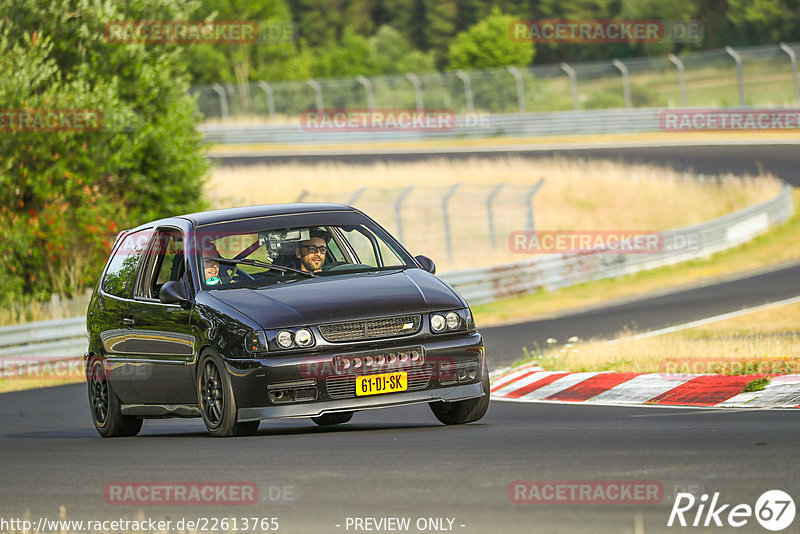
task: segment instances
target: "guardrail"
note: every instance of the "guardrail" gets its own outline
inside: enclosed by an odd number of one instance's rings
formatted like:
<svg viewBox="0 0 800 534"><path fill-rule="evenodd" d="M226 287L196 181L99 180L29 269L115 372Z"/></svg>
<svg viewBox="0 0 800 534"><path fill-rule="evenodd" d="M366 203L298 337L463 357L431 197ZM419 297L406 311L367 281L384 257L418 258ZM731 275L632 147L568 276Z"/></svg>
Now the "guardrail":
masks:
<svg viewBox="0 0 800 534"><path fill-rule="evenodd" d="M707 256L743 243L766 231L772 226L785 222L793 213L791 187L787 186L775 198L704 223L662 233L663 246L659 252L642 254L619 254L601 250L582 253L540 256L516 263L492 267L486 267L442 273L441 278L457 289L470 304L481 304L508 297L527 294L543 289L555 289L589 281L620 276Z"/></svg>
<svg viewBox="0 0 800 534"><path fill-rule="evenodd" d="M334 129L320 131L302 129L301 124L279 125L203 125L197 128L209 143L225 145L250 144L318 144L333 143L340 144L389 141L421 141L499 137L530 137L560 135L651 132L661 130L660 115L664 108L638 108L628 109L511 114L485 114L456 116L454 129L445 129L405 131L397 129L385 131L346 131Z"/></svg>
<svg viewBox="0 0 800 534"><path fill-rule="evenodd" d="M83 356L88 345L85 316L60 320L40 321L4 327L0 328L0 376L13 376L17 374L29 374L39 364L72 359Z"/></svg>
<svg viewBox="0 0 800 534"><path fill-rule="evenodd" d="M672 264L709 255L743 243L764 232L772 226L786 221L793 213L791 187L787 186L775 198L704 223L676 230L663 232L663 250L653 254L610 254L602 251L554 256L543 256L512 264L455 271L440 274L441 278L453 286L472 304L484 303L511 296L526 294L542 289L554 289L597 279L614 277ZM87 348L85 317L69 319L28 323L0 328L0 375L6 376L23 362L48 362L81 357Z"/></svg>

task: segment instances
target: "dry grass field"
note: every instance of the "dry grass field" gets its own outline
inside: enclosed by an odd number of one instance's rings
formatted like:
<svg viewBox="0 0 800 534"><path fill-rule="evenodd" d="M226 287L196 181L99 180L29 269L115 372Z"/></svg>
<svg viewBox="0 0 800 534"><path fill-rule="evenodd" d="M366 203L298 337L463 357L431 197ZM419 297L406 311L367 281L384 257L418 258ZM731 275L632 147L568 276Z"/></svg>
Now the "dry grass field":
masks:
<svg viewBox="0 0 800 534"><path fill-rule="evenodd" d="M690 373L748 374L753 373L775 374L782 373L800 374L800 332L796 319L800 311L800 304L790 304L752 312L741 316L660 336L638 338L630 331L621 332L614 341L574 341L554 348L534 349L534 357L547 369L565 371L598 371Z"/></svg>
<svg viewBox="0 0 800 534"><path fill-rule="evenodd" d="M440 271L518 261L526 258L507 249L509 232L526 229L528 218L528 195L533 185L544 177L543 185L533 198L535 229L540 230L662 230L681 227L705 221L773 197L780 191L780 182L769 176L743 178L725 176L699 181L687 174L652 165L631 165L610 161L591 161L561 158L534 160L511 157L507 158L452 161L443 159L421 162L358 165L337 163L269 165L215 168L211 173L205 189L215 208L268 203L294 202L304 194L303 201L323 201L349 203L360 188L365 188L354 204L396 234L414 254L426 254L435 260ZM453 254L447 254L442 199L455 183L461 184L453 193L447 208ZM493 201L494 246L489 235L487 200L496 186L505 183ZM394 208L395 199L409 186L414 186L402 204L402 236L399 231Z"/></svg>

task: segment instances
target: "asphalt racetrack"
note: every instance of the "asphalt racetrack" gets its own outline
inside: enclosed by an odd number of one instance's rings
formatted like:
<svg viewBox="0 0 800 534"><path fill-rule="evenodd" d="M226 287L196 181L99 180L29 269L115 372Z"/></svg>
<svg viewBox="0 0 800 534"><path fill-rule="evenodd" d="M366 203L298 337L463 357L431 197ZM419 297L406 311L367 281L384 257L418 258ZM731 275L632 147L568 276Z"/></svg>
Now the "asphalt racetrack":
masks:
<svg viewBox="0 0 800 534"><path fill-rule="evenodd" d="M382 153L373 152L339 155L323 154L278 154L224 155L211 158L222 166L246 165L258 163L279 164L290 162L312 162L335 161L366 164L374 162L417 161L434 158L463 159L479 157L483 158L511 156L534 159L561 156L588 159L603 159L633 163L651 163L703 174L715 174L732 173L736 175L758 175L761 170L772 174L795 186L800 186L800 147L796 144L714 144L679 146L674 145L583 148L530 149L520 148L479 151L471 147L460 149L456 148L432 154L410 150Z"/></svg>
<svg viewBox="0 0 800 534"><path fill-rule="evenodd" d="M154 519L176 521L239 518L237 531L242 531L242 518L278 519L278 532L307 533L379 532L544 533L767 532L754 515L738 518L745 526L732 528L728 514L735 505L747 505L753 513L764 491L781 490L800 503L800 471L796 460L800 436L800 410L740 410L598 406L493 402L485 419L459 428L439 425L425 405L357 413L351 422L338 428L318 428L309 420L264 421L255 437L220 439L208 437L200 420L148 420L137 438L101 439L91 425L85 384L0 395L0 532L12 531L8 519L49 520ZM644 331L800 294L799 265L790 265L761 275L526 324L484 329L489 360L494 367L520 357L521 347L548 338L609 336L633 320ZM108 490L129 483L191 483L228 482L256 485L256 503L235 505L220 497L220 504L118 504ZM688 527L667 526L677 493L696 494L697 503L690 507L686 496L680 502ZM573 492L575 487L607 491L585 503ZM636 487L656 488L655 500L637 496ZM780 158L797 161L797 147L784 146ZM707 513L712 499L726 510L711 518ZM91 532L84 525L63 529L67 532ZM389 518L408 519L408 528L390 528L404 525ZM730 158L719 155L720 168L730 164ZM739 156L748 152L742 147L730 147ZM799 520L783 531L796 533ZM132 532L155 532L147 527Z"/></svg>

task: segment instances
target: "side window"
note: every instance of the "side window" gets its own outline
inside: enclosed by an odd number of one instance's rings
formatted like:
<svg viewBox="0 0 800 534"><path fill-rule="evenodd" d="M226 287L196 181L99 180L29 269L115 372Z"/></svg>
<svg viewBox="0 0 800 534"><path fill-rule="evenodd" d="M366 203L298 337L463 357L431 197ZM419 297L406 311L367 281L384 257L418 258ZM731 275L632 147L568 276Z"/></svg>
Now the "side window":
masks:
<svg viewBox="0 0 800 534"><path fill-rule="evenodd" d="M149 285L151 298L158 298L159 290L166 282L180 280L185 272L185 265L183 249L183 241L181 233L176 230L160 230L156 241L157 245L155 250L157 255L155 258L157 271L152 281Z"/></svg>
<svg viewBox="0 0 800 534"><path fill-rule="evenodd" d="M368 228L361 226L355 227L343 228L345 236L358 257L360 263L375 267L396 266L402 266L403 262L398 255L387 246L382 240L377 238Z"/></svg>
<svg viewBox="0 0 800 534"><path fill-rule="evenodd" d="M346 236L358 258L358 261L362 264L378 267L379 265L373 244L367 236L361 233L360 229L354 229L354 230L346 232Z"/></svg>
<svg viewBox="0 0 800 534"><path fill-rule="evenodd" d="M136 277L136 272L142 253L146 248L152 234L153 229L147 229L126 236L122 241L113 251L102 284L103 290L109 294L128 299L132 298Z"/></svg>

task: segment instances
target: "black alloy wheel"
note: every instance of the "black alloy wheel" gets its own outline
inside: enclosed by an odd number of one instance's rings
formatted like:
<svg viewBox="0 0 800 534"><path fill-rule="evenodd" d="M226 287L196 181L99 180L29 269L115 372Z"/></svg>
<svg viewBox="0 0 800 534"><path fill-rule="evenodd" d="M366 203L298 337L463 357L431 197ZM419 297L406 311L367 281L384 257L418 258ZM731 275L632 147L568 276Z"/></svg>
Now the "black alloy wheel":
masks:
<svg viewBox="0 0 800 534"><path fill-rule="evenodd" d="M121 404L109 383L103 362L96 358L89 360L87 377L90 408L94 425L100 435L104 437L111 437L134 436L138 434L144 421L140 418L122 415Z"/></svg>
<svg viewBox="0 0 800 534"><path fill-rule="evenodd" d="M237 422L237 409L230 380L224 369L221 359L213 355L208 355L202 360L198 374L198 399L203 420L209 432L216 437L241 436L253 435L258 429L260 421Z"/></svg>

